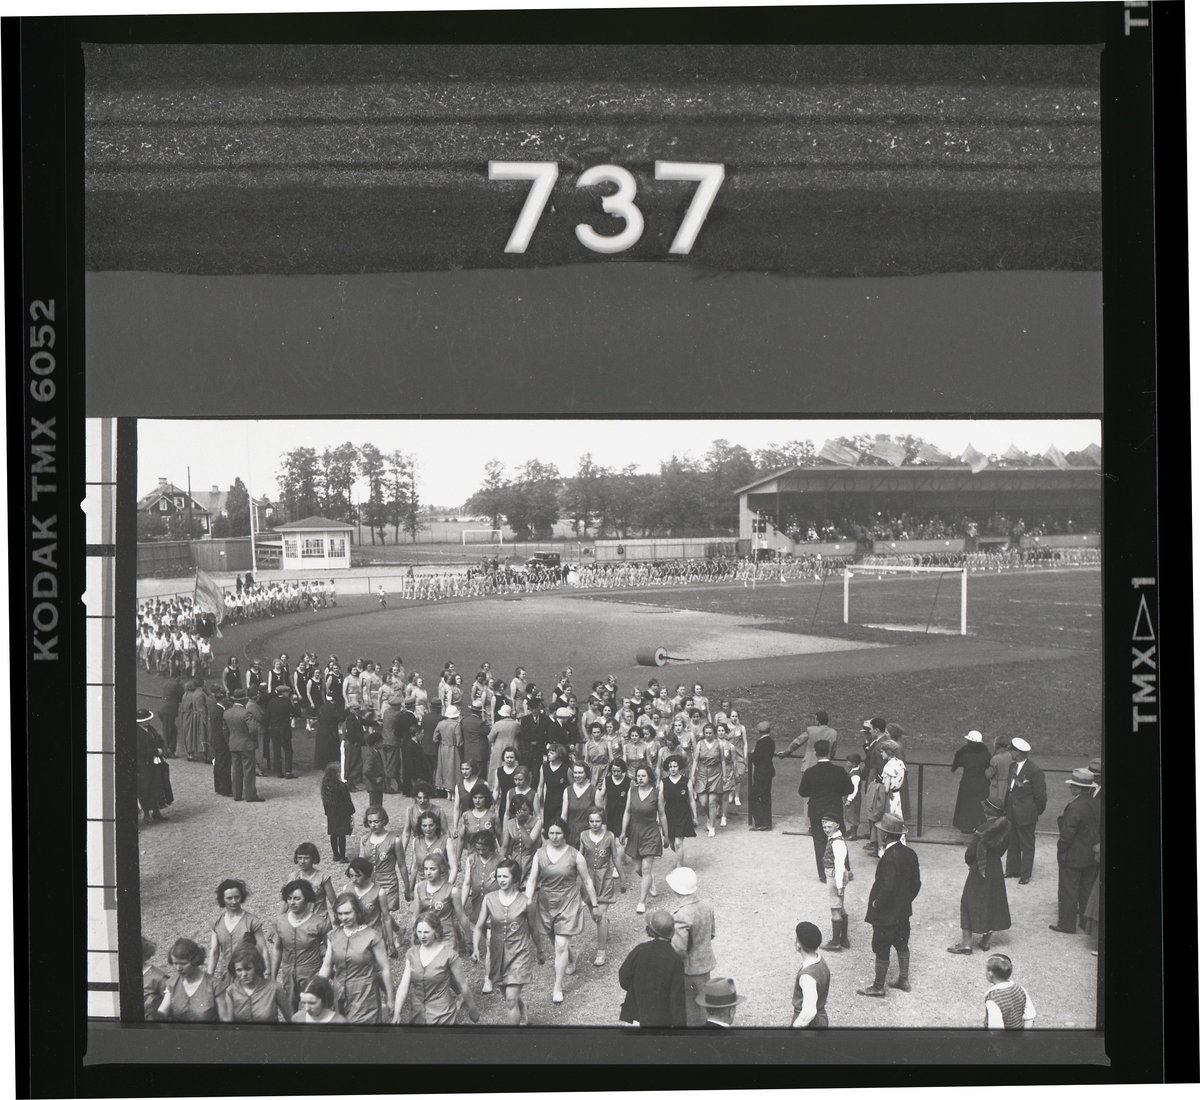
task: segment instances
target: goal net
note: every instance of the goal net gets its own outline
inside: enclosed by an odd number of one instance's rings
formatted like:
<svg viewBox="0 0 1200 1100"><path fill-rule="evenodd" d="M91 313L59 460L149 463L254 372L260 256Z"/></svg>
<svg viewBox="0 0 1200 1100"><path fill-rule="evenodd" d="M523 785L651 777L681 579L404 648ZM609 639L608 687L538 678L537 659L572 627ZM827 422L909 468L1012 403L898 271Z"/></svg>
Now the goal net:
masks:
<svg viewBox="0 0 1200 1100"><path fill-rule="evenodd" d="M502 529L462 529L462 542L464 546L470 544L488 544L503 545Z"/></svg>
<svg viewBox="0 0 1200 1100"><path fill-rule="evenodd" d="M885 629L924 633L965 635L967 631L967 569L958 567L887 565L856 565L848 567L843 574L843 622Z"/></svg>

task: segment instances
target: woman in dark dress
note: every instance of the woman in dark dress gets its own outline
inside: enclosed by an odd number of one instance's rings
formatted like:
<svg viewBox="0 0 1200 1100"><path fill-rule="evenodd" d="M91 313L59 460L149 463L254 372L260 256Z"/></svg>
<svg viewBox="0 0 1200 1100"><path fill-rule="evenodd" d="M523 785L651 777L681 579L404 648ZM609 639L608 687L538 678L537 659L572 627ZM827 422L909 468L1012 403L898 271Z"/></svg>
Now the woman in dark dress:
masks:
<svg viewBox="0 0 1200 1100"><path fill-rule="evenodd" d="M764 721L757 725L758 738L748 758L749 774L748 805L748 817L751 829L757 831L769 831L773 828L771 787L775 772L773 761L776 751L775 743L771 735L771 723Z"/></svg>
<svg viewBox="0 0 1200 1100"><path fill-rule="evenodd" d="M342 708L340 703L325 701L320 707L317 717L317 723L314 746L314 768L323 769L328 763L340 761L340 742L338 726L342 716Z"/></svg>
<svg viewBox="0 0 1200 1100"><path fill-rule="evenodd" d="M660 782L669 845L677 856L677 865L684 866L683 853L685 839L696 837L697 799L692 784L683 772L684 761L681 755L670 755L665 760L666 774Z"/></svg>
<svg viewBox="0 0 1200 1100"><path fill-rule="evenodd" d="M562 811L563 795L570 780L570 768L566 761L566 750L561 744L552 743L547 745L547 759L542 766L538 794L542 812L542 832L543 838L550 823L558 818Z"/></svg>
<svg viewBox="0 0 1200 1100"><path fill-rule="evenodd" d="M966 735L966 743L956 752L952 765L952 774L962 768L963 773L958 793L952 825L968 837L985 819L982 803L989 793L990 783L985 773L990 761L991 755L979 731L973 730Z"/></svg>
<svg viewBox="0 0 1200 1100"><path fill-rule="evenodd" d="M973 950L973 934L981 934L980 947L986 951L990 946L993 932L1006 930L1012 926L1001 859L1008 846L1011 826L1003 807L988 798L981 805L987 819L976 829L963 857L970 868L960 904L961 943L946 948L952 954L971 954Z"/></svg>
<svg viewBox="0 0 1200 1100"><path fill-rule="evenodd" d="M602 780L598 788L597 803L604 811L606 827L617 837L621 835L624 813L631 782L624 759L617 758L613 760L609 767L608 773ZM620 862L623 868L627 858L619 842L618 849L621 853Z"/></svg>

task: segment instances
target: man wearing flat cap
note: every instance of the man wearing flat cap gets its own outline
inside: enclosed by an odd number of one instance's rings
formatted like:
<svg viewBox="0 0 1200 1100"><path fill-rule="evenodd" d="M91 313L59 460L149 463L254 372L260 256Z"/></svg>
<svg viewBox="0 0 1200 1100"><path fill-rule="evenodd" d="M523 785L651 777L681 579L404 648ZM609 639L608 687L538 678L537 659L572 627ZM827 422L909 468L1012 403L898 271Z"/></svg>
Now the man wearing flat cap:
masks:
<svg viewBox="0 0 1200 1100"><path fill-rule="evenodd" d="M619 1015L621 1022L644 1027L686 1027L684 960L670 945L675 931L675 919L665 909L656 909L647 915L646 928L649 939L635 946L620 967L618 981L627 994Z"/></svg>
<svg viewBox="0 0 1200 1100"><path fill-rule="evenodd" d="M1060 834L1057 847L1058 867L1058 922L1049 926L1052 931L1068 934L1076 933L1079 918L1090 897L1099 867L1093 849L1100 841L1100 814L1098 801L1092 797L1095 785L1093 773L1086 768L1076 768L1066 782L1072 798L1058 819Z"/></svg>
<svg viewBox="0 0 1200 1100"><path fill-rule="evenodd" d="M879 999L886 995L885 985L907 992L911 991L909 980L909 940L912 903L921 888L918 856L901 840L907 829L902 817L886 811L879 824L884 843L884 850L877 865L875 879L870 894L865 921L873 925L872 948L875 955L875 975L873 984L857 991L861 995ZM891 950L895 947L900 973L895 981L886 983Z"/></svg>
<svg viewBox="0 0 1200 1100"><path fill-rule="evenodd" d="M1011 742L1013 762L1010 768L1008 790L1005 801L1005 812L1013 826L1006 861L1006 878L1018 878L1020 886L1031 881L1034 859L1036 822L1047 806L1046 778L1040 768L1029 759L1031 745L1021 737L1014 737Z"/></svg>

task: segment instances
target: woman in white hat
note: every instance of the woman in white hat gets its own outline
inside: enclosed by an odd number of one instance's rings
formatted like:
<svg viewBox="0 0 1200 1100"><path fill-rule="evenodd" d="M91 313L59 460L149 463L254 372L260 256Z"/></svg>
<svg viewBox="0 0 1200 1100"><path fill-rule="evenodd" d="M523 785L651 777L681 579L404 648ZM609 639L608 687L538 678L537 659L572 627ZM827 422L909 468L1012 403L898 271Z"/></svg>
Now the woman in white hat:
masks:
<svg viewBox="0 0 1200 1100"><path fill-rule="evenodd" d="M965 742L955 754L952 765L952 774L960 769L963 773L958 793L953 820L954 827L969 837L985 819L982 806L983 801L989 794L990 785L986 770L991 761L991 755L983 740L983 735L977 730L972 730L965 735Z"/></svg>
<svg viewBox="0 0 1200 1100"><path fill-rule="evenodd" d="M433 739L438 745L437 769L435 779L436 786L453 792L460 777L463 741L459 709L455 704L448 704L443 711L443 717L434 730Z"/></svg>

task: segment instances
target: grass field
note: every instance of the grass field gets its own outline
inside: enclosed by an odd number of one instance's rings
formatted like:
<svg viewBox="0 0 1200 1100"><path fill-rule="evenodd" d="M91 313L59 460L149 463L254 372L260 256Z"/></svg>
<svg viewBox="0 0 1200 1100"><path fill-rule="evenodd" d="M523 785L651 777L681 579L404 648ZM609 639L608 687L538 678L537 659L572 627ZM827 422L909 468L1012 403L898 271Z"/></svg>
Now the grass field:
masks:
<svg viewBox="0 0 1200 1100"><path fill-rule="evenodd" d="M857 746L861 718L881 712L909 730L909 762L939 762L926 769L925 813L935 838L945 840L958 780L944 767L969 728L1027 736L1044 768L1077 766L1100 750L1100 573L1076 570L971 577L970 637L930 636L847 627L821 613L809 634L819 584L563 593L392 606L385 612L367 595L341 597L337 611L293 615L228 629L216 652L265 657L308 650L389 661L398 654L430 678L447 658L470 671L486 658L504 675L519 661L548 689L563 665L571 665L577 686L612 672L626 689L656 673L665 683L702 681L711 698L734 698L749 726L769 717L781 749L821 706L842 733L841 755ZM328 851L312 759L312 739L296 734L298 781L262 780L263 805L236 805L213 796L208 768L176 760L172 823L142 830L143 929L162 946L180 934L202 936L217 913L211 887L225 875L246 878L255 894L249 907L261 917L272 913L295 843L309 838ZM789 929L800 918L828 927L828 911L795 795L799 762L785 760L775 783L775 832L751 835L738 815L715 838L690 841L688 859L716 907L718 971L734 975L748 1000L738 1015L744 1026L786 1026L793 968ZM955 936L964 869L959 846L917 843L925 884L913 922L913 992L876 1005L852 993L870 975L869 928L861 922L874 861L852 848L857 877L850 890L852 950L834 958L830 1013L835 1026L978 1026L983 985L982 958L959 959L944 952ZM995 942L1014 959L1039 1009L1039 1027L1091 1027L1096 971L1090 939L1057 937L1046 929L1055 912L1054 820L1067 800L1060 776L1051 775L1033 884L1009 890L1015 927ZM593 968L594 931L584 930L579 974L568 980L565 1005L550 1005L550 970L538 971L528 997L534 1024L613 1024L621 1000L614 969L643 934L632 891L614 903L609 967ZM864 616L928 614L928 587L900 578L864 584L858 600ZM705 658L656 671L636 665L633 651L647 644L690 645ZM139 673L139 687L152 707L163 681ZM485 1024L501 1022L496 997L482 997ZM388 811L398 817L407 800L388 795ZM840 585L832 618L840 621ZM467 968L478 990L479 967Z"/></svg>

